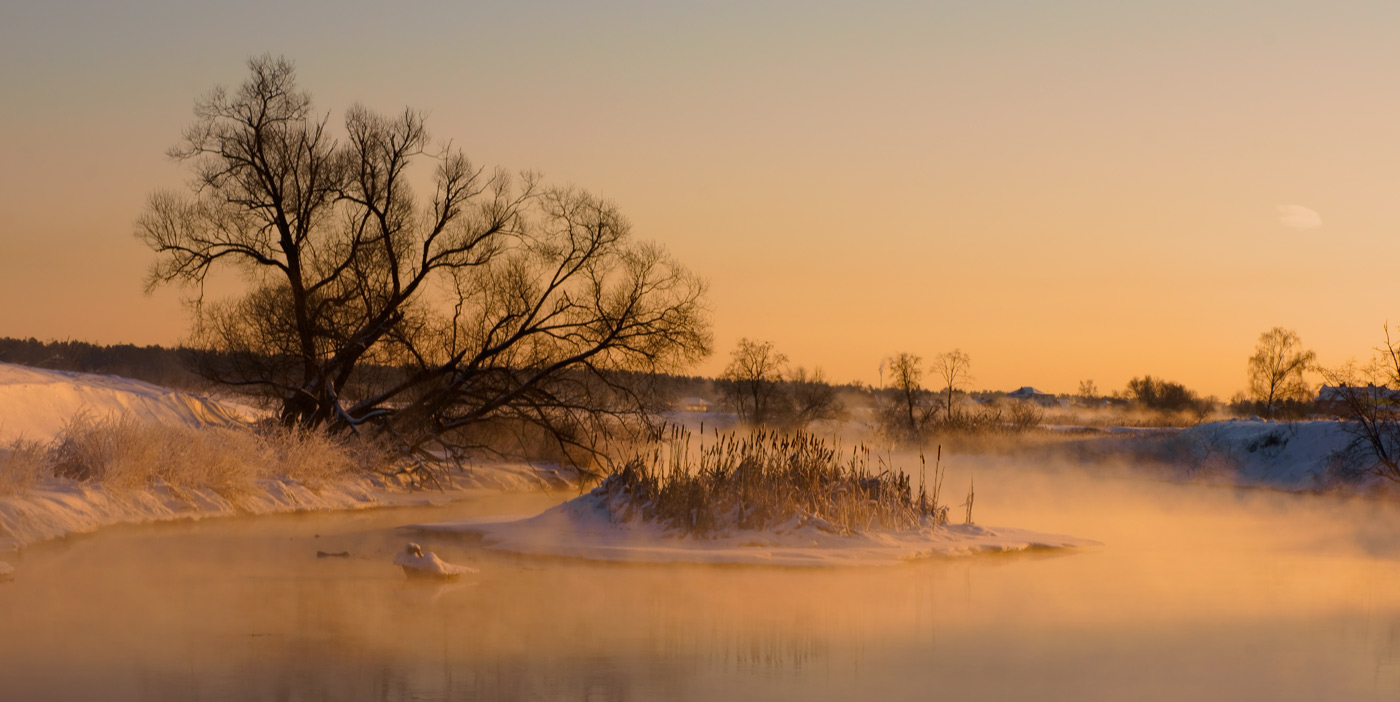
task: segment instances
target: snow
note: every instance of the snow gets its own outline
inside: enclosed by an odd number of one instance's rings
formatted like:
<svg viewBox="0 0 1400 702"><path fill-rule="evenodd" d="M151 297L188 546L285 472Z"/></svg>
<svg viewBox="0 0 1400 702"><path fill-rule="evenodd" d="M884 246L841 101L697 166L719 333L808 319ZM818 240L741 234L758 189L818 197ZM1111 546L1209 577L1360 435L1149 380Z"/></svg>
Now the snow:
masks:
<svg viewBox="0 0 1400 702"><path fill-rule="evenodd" d="M404 551L397 554L393 562L395 566L400 566L409 577L424 577L444 579L452 579L462 575L479 573L477 569L471 567L452 564L444 562L434 552L423 552L417 543L408 543Z"/></svg>
<svg viewBox="0 0 1400 702"><path fill-rule="evenodd" d="M794 565L859 565L895 563L911 559L988 552L1087 546L1096 542L1011 528L954 525L904 532L835 533L816 519L798 520L766 532L737 532L701 539L670 534L652 524L613 521L608 510L587 495L537 516L505 522L450 522L414 527L425 530L478 533L489 548L531 554L648 562L751 563ZM0 497L0 556L37 542L112 525L245 514L357 508L451 500L482 492L550 489L570 485L577 477L566 469L515 462L474 464L455 474L444 492L412 492L379 478L355 477L313 487L289 480L261 480L250 494L228 497L211 490L177 490L163 484L140 490L114 490L98 484L46 477L24 494ZM1337 421L1282 422L1235 420L1203 424L1168 435L1148 431L1129 440L1144 443L1153 455L1193 475L1237 484L1300 490L1335 488L1345 476L1338 460L1355 441L1345 424ZM230 426L256 420L255 410L116 376L53 371L0 363L0 443L20 438L44 442L52 440L72 417L85 411L95 417L126 415L145 421L184 426Z"/></svg>
<svg viewBox="0 0 1400 702"><path fill-rule="evenodd" d="M124 414L146 421L185 426L234 425L251 421L255 418L249 409L131 379L114 376L40 369L0 362L0 443L20 438L45 442L52 440L70 419L85 411L101 419L114 414Z"/></svg>
<svg viewBox="0 0 1400 702"><path fill-rule="evenodd" d="M57 479L25 494L0 498L0 534L24 545L78 533L89 533L103 526L250 514L370 507L386 502L388 491L365 478L310 487L285 481L262 481L254 493L239 496L236 502L211 490L173 490L167 486L156 486L150 489L109 489L102 486Z"/></svg>
<svg viewBox="0 0 1400 702"><path fill-rule="evenodd" d="M442 490L407 490L370 477L358 477L310 486L287 480L260 480L252 492L233 499L210 489L177 490L161 484L148 489L112 489L99 485L55 478L21 495L0 497L0 553L71 534L90 533L105 526L248 515L415 505L443 504L462 499L507 491L540 489L550 483L525 472L527 465L478 466L474 476L458 476Z"/></svg>
<svg viewBox="0 0 1400 702"><path fill-rule="evenodd" d="M1020 529L966 525L948 525L898 532L874 530L855 534L839 534L818 518L796 519L769 531L736 531L705 539L671 533L656 524L639 521L614 521L601 493L590 493L531 517L495 521L469 519L408 526L406 530L480 534L487 548L530 555L571 557L607 561L662 563L755 564L789 566L862 566L891 565L924 558L1093 546L1099 542L1067 536L1046 534Z"/></svg>
<svg viewBox="0 0 1400 702"><path fill-rule="evenodd" d="M576 477L568 469L515 462L474 464L453 475L442 491L411 491L378 477L357 476L310 486L288 479L258 481L249 493L228 497L210 489L176 489L162 483L146 489L114 489L98 484L44 475L33 488L16 495L0 496L0 555L45 540L91 531L110 525L251 514L359 508L443 502L488 492L551 489L568 485ZM96 417L129 415L143 421L186 426L230 426L256 420L254 410L122 377L44 370L0 362L0 443L18 438L50 442L76 413L87 412Z"/></svg>
<svg viewBox="0 0 1400 702"><path fill-rule="evenodd" d="M1255 420L1232 420L1202 424L1184 430L1167 440L1167 459L1208 475L1222 475L1237 484L1293 490L1310 490L1336 486L1339 462L1356 439L1345 423L1333 420L1282 422Z"/></svg>

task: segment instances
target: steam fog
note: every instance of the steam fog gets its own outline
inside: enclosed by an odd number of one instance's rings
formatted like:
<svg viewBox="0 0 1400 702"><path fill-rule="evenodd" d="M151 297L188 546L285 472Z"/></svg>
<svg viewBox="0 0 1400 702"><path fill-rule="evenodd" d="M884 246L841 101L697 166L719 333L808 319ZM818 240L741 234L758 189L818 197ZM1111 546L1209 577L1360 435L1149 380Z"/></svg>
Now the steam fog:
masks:
<svg viewBox="0 0 1400 702"><path fill-rule="evenodd" d="M1149 481L1110 470L947 456L949 493L960 494L974 474L978 487L974 518L985 525L1012 524L1097 539L1104 546L1071 552L941 559L885 568L815 569L624 565L519 557L485 550L467 538L403 533L401 525L487 514L532 514L573 495L494 496L446 507L224 520L104 531L35 547L25 552L16 581L0 589L0 699L641 699L1202 699L1388 698L1400 683L1400 520L1387 502ZM389 561L410 537L451 561L481 566L482 576L457 584L425 585L405 580ZM350 559L316 558L316 551L350 551Z"/></svg>

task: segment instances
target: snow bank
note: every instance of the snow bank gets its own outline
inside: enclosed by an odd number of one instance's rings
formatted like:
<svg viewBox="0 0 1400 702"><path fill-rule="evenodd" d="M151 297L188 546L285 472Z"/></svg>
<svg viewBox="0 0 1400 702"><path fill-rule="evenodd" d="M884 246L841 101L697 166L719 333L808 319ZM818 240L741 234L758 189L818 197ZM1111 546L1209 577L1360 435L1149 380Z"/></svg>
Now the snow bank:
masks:
<svg viewBox="0 0 1400 702"><path fill-rule="evenodd" d="M55 478L21 495L0 497L0 553L71 534L89 533L106 526L216 517L444 503L469 497L511 491L539 490L558 487L557 478L542 477L525 464L494 464L477 466L471 475L455 475L442 490L403 488L375 477L353 477L312 486L289 480L260 480L250 493L227 497L211 489L178 490L162 484L146 489L119 489Z"/></svg>
<svg viewBox="0 0 1400 702"><path fill-rule="evenodd" d="M1037 533L1028 530L970 525L949 525L902 532L871 532L849 535L838 534L820 519L795 520L767 532L737 531L714 538L697 538L669 533L655 524L637 521L614 522L602 495L591 492L534 517L510 521L458 520L404 527L410 531L471 533L482 535L484 544L491 549L534 555L572 557L608 561L667 563L756 564L790 566L854 566L891 565L922 558L1091 546L1099 542L1072 537Z"/></svg>
<svg viewBox="0 0 1400 702"><path fill-rule="evenodd" d="M210 517L326 509L362 508L383 504L390 498L387 490L368 479L360 478L315 487L280 481L261 481L253 493L230 498L211 490L174 490L166 486L135 490L119 490L77 482L56 480L21 496L0 497L0 536L20 546L77 533L91 532L103 526Z"/></svg>
<svg viewBox="0 0 1400 702"><path fill-rule="evenodd" d="M16 495L0 496L0 554L42 541L113 525L248 514L356 508L446 500L481 492L552 489L570 485L577 477L572 471L554 466L538 467L523 463L483 463L455 472L442 490L416 491L395 484L392 479L358 476L319 481L313 486L288 478L257 480L250 489L228 496L211 489L179 489L163 484L137 489L123 489L51 476L39 476L32 487ZM129 416L145 422L189 427L228 426L250 422L257 417L248 409L122 377L44 370L0 362L0 443L19 438L44 442L52 440L74 416L84 411L98 418Z"/></svg>
<svg viewBox="0 0 1400 702"><path fill-rule="evenodd" d="M1229 420L1198 425L1183 431L1168 440L1168 459L1185 463L1188 469L1212 476L1222 476L1239 484L1271 487L1292 490L1309 490L1335 486L1339 473L1339 461L1356 439L1344 422L1336 421L1276 422L1261 420Z"/></svg>
<svg viewBox="0 0 1400 702"><path fill-rule="evenodd" d="M128 415L145 421L184 426L234 425L251 421L254 417L249 409L123 377L40 369L0 362L0 443L20 438L46 442L52 439L72 417L86 411L98 418L116 414Z"/></svg>

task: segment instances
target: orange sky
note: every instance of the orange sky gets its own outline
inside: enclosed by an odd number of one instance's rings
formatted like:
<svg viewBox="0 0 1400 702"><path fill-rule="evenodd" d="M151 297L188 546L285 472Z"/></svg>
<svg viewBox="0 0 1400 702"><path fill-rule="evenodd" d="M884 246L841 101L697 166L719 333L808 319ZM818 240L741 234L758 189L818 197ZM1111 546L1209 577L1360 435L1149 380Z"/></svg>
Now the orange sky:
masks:
<svg viewBox="0 0 1400 702"><path fill-rule="evenodd" d="M292 57L321 108L336 114L354 100L387 112L409 104L429 111L429 127L482 163L533 169L609 196L629 215L639 236L658 240L710 280L719 354L697 371L717 374L738 336L772 340L797 364L822 366L834 380L876 382L881 358L903 350L931 356L958 346L971 355L976 388L1071 391L1085 378L1110 391L1147 372L1226 398L1245 387L1245 364L1259 333L1277 324L1296 329L1326 364L1369 353L1387 319L1400 323L1400 289L1389 268L1400 255L1400 46L1396 3L1208 2L1033 2L837 3L573 4L535 2L487 10L421 1L386 19L382 4L243 3L210 9L153 3L22 2L0 7L0 259L0 335L171 344L189 323L174 291L141 294L149 253L129 233L148 192L182 184L184 173L163 155L178 139L197 94L242 80L247 56L268 51Z"/></svg>

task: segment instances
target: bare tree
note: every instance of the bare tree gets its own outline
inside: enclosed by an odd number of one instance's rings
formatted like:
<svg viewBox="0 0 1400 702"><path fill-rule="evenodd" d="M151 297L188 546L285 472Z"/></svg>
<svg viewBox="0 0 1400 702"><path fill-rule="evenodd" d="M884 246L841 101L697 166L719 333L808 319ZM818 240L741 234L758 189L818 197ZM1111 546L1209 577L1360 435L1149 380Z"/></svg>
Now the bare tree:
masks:
<svg viewBox="0 0 1400 702"><path fill-rule="evenodd" d="M1307 400L1311 395L1311 390L1303 374L1314 364L1316 357L1315 352L1303 349L1297 332L1280 327L1275 327L1261 334L1254 355L1249 358L1249 373L1250 391L1263 405L1266 416L1273 417L1277 412L1279 403L1288 400Z"/></svg>
<svg viewBox="0 0 1400 702"><path fill-rule="evenodd" d="M936 414L936 407L924 402L925 391L921 385L923 375L922 358L916 354L902 352L890 358L888 367L891 375L890 383L895 395L895 401L885 409L885 422L888 429L899 435L900 440L920 441Z"/></svg>
<svg viewBox="0 0 1400 702"><path fill-rule="evenodd" d="M1203 398L1180 383L1160 379L1146 375L1140 378L1134 376L1128 383L1125 397L1146 409L1162 412L1193 412L1203 418L1210 410L1213 400Z"/></svg>
<svg viewBox="0 0 1400 702"><path fill-rule="evenodd" d="M788 382L791 408L791 423L800 427L804 427L814 422L835 419L843 413L844 407L834 387L828 382L822 370L818 367L809 373L801 366L792 372Z"/></svg>
<svg viewBox="0 0 1400 702"><path fill-rule="evenodd" d="M1400 392L1387 386L1400 386L1400 342L1392 342L1387 323L1385 343L1365 366L1358 368L1353 362L1336 369L1320 369L1325 383L1330 386L1326 399L1346 419L1355 438L1352 447L1353 457L1364 456L1371 472L1392 481L1400 482Z"/></svg>
<svg viewBox="0 0 1400 702"><path fill-rule="evenodd" d="M1079 396L1085 401L1090 401L1096 399L1098 395L1098 391L1095 382L1091 379L1080 381L1079 386Z"/></svg>
<svg viewBox="0 0 1400 702"><path fill-rule="evenodd" d="M954 414L953 407L953 397L956 390L971 382L970 369L970 357L957 348L950 352L939 354L935 360L937 370L943 382L945 397L945 417L951 418Z"/></svg>
<svg viewBox="0 0 1400 702"><path fill-rule="evenodd" d="M788 360L786 356L775 349L772 342L762 342L741 338L732 352L730 361L721 377L729 382L722 391L726 398L734 407L741 420L754 425L762 425L775 419L781 389L779 385L782 381Z"/></svg>
<svg viewBox="0 0 1400 702"><path fill-rule="evenodd" d="M212 377L276 397L284 423L392 436L405 449L471 447L474 427L501 422L541 427L562 446L589 448L591 437L642 399L628 378L679 367L706 355L711 345L703 282L653 245L631 241L629 225L613 205L580 190L543 187L536 176L475 167L458 149L431 143L422 114L409 109L388 117L355 105L345 113L343 137L333 137L329 116L315 111L288 61L265 56L249 61L250 76L235 92L218 88L196 103L196 119L170 155L191 167L191 192L156 192L137 223L136 235L158 253L148 284L181 283L193 286L198 304L194 342L206 351L204 369ZM204 283L217 268L241 269L252 283L248 293L227 300L204 300ZM410 186L410 168L424 158L432 163L431 191L420 197Z"/></svg>

